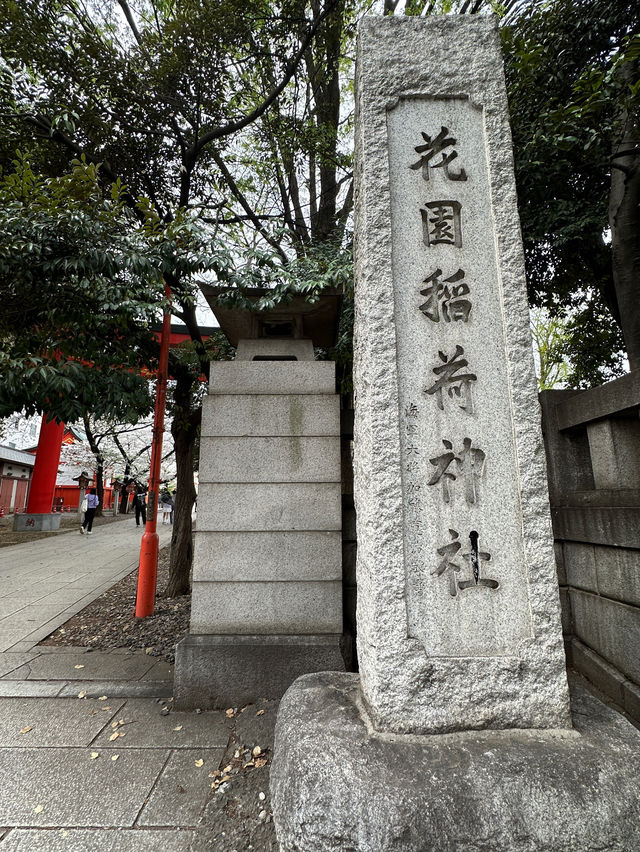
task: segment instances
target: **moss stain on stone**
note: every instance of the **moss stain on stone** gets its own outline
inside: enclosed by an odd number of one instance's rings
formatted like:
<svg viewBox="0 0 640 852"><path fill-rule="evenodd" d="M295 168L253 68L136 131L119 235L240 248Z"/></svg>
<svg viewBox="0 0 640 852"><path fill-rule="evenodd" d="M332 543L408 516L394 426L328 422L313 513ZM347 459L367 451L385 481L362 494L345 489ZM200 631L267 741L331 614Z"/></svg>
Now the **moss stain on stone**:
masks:
<svg viewBox="0 0 640 852"><path fill-rule="evenodd" d="M290 400L289 417L289 421L291 440L291 446L292 466L296 469L300 469L302 462L302 448L300 438L302 432L303 420L303 406L298 397L294 397Z"/></svg>

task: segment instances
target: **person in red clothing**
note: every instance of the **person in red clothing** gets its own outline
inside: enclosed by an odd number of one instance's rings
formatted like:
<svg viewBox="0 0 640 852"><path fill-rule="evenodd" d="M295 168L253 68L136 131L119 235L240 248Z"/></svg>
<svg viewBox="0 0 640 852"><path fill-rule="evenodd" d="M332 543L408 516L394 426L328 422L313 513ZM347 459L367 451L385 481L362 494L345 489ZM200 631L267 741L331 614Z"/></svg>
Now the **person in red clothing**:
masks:
<svg viewBox="0 0 640 852"><path fill-rule="evenodd" d="M92 526L96 511L99 504L99 500L97 496L96 488L91 488L87 497L87 507L84 519L80 529L81 534L92 534Z"/></svg>

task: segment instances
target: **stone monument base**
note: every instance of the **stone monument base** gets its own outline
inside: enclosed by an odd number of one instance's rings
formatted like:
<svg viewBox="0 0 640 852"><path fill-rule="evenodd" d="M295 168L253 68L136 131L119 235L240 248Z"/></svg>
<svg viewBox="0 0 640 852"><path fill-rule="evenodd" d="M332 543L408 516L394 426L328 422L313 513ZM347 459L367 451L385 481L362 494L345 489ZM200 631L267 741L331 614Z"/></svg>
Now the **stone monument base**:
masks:
<svg viewBox="0 0 640 852"><path fill-rule="evenodd" d="M279 699L295 679L310 672L344 670L344 658L342 653L343 635L188 635L176 645L176 657L174 687L174 707L181 710L206 709L219 709L242 705L262 699Z"/></svg>
<svg viewBox="0 0 640 852"><path fill-rule="evenodd" d="M281 852L318 852L337 849L353 852L446 852L475 850L513 852L584 852L588 850L637 851L640 826L640 731L576 683L572 691L573 730L474 731L432 736L380 735L369 730L356 675L326 672L299 678L283 697L278 715L271 785L273 811Z"/></svg>
<svg viewBox="0 0 640 852"><path fill-rule="evenodd" d="M62 516L62 513L20 513L14 515L13 526L13 531L50 531L59 529Z"/></svg>

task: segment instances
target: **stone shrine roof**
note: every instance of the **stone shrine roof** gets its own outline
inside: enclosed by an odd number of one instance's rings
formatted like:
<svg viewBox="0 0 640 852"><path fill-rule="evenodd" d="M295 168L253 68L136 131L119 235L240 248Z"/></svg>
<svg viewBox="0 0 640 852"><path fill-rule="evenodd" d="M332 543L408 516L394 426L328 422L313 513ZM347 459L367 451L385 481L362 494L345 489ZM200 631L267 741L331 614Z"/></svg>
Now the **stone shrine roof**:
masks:
<svg viewBox="0 0 640 852"><path fill-rule="evenodd" d="M200 287L223 331L232 346L237 346L239 339L278 338L311 339L315 347L329 348L335 344L337 334L341 293L336 289L325 290L316 302L310 303L301 295L296 295L287 302L268 310L254 311L241 307L218 304L218 295L228 292L229 288L212 286L200 283ZM246 297L254 302L270 292L265 288L256 288L244 293Z"/></svg>

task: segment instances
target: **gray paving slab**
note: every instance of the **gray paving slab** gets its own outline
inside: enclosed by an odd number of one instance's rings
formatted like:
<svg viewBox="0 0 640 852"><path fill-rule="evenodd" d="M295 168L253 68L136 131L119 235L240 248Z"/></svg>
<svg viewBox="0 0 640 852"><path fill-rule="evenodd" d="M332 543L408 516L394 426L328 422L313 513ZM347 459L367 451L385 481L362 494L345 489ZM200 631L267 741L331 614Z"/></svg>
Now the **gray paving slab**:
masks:
<svg viewBox="0 0 640 852"><path fill-rule="evenodd" d="M14 671L24 664L29 662L37 657L37 652L30 652L14 653L8 652L0 655L0 678Z"/></svg>
<svg viewBox="0 0 640 852"><path fill-rule="evenodd" d="M88 747L103 729L111 731L110 724L117 713L121 711L124 702L120 700L112 700L104 701L81 699L4 698L0 703L0 750L16 747ZM21 733L28 726L28 731Z"/></svg>
<svg viewBox="0 0 640 852"><path fill-rule="evenodd" d="M163 660L159 660L142 676L141 681L166 681L173 680L174 672L174 665Z"/></svg>
<svg viewBox="0 0 640 852"><path fill-rule="evenodd" d="M160 749L135 749L127 750L60 748L16 748L0 750L0 777L11 780L11 784L0 785L0 810L4 822L16 827L42 828L47 827L120 826L131 827L151 790L169 755L168 751ZM91 759L91 751L99 754L98 759ZM117 753L118 761L110 760Z"/></svg>
<svg viewBox="0 0 640 852"><path fill-rule="evenodd" d="M47 645L39 645L34 649L33 653L42 654L71 654L90 653L94 652L94 649L89 647L69 646ZM129 649L122 649L126 652L129 652Z"/></svg>
<svg viewBox="0 0 640 852"><path fill-rule="evenodd" d="M90 681L84 682L64 683L60 689L58 695L65 698L73 698L81 691L85 691L87 699L107 695L111 698L119 697L126 698L160 698L169 699L173 694L173 681ZM4 681L0 679L0 687ZM28 683L36 683L32 681Z"/></svg>
<svg viewBox="0 0 640 852"><path fill-rule="evenodd" d="M162 704L155 704L144 700L132 699L119 711L118 718L124 720L125 724L119 729L126 735L117 740L117 748L122 749L147 748L169 748L174 749L227 747L231 726L223 711L210 711L199 714L172 711L167 715L161 715ZM94 741L94 746L110 746L109 739L111 731L105 731Z"/></svg>
<svg viewBox="0 0 640 852"><path fill-rule="evenodd" d="M187 749L173 752L154 788L138 819L137 824L143 826L195 826L212 791L210 773L219 768L225 748L215 749ZM197 765L201 760L202 766Z"/></svg>
<svg viewBox="0 0 640 852"><path fill-rule="evenodd" d="M58 696L63 686L60 682L51 683L35 681L31 682L25 681L15 681L0 679L0 698L11 697L37 697L48 698Z"/></svg>
<svg viewBox="0 0 640 852"><path fill-rule="evenodd" d="M187 852L190 848L193 836L193 831L170 828L162 830L128 829L13 829L3 842L2 852L87 852L95 850L102 852L166 852Z"/></svg>
<svg viewBox="0 0 640 852"><path fill-rule="evenodd" d="M98 678L105 680L137 680L152 668L156 661L146 655L136 655L116 657L102 652L94 652L90 654L81 652L74 654L59 654L51 653L39 656L13 673L13 678L23 678L29 680L90 680Z"/></svg>

